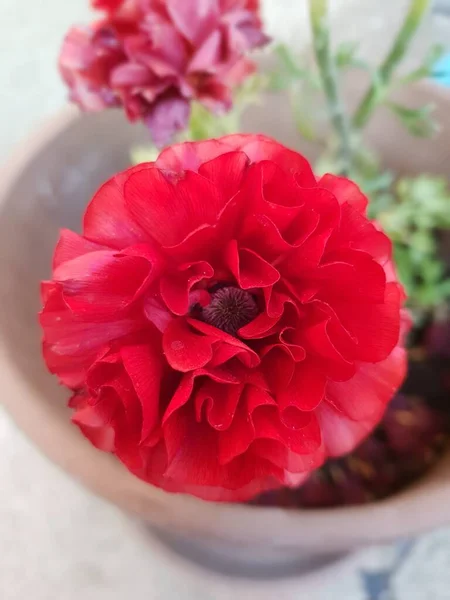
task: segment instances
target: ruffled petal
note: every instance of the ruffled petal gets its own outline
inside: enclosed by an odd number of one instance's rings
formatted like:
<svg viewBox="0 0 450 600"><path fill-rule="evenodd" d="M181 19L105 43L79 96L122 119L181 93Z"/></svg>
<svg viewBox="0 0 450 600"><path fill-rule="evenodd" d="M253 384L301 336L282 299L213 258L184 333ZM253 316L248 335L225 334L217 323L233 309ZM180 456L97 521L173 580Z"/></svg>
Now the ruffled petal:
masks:
<svg viewBox="0 0 450 600"><path fill-rule="evenodd" d="M198 44L205 39L206 34L214 27L218 20L219 16L219 11L218 0L196 0L195 5L184 0L167 0L166 4L169 15L175 24L177 28L183 35L188 40L193 44Z"/></svg>
<svg viewBox="0 0 450 600"><path fill-rule="evenodd" d="M107 247L90 241L74 232L62 228L58 242L55 249L53 260L53 270L57 269L62 264L89 253L108 249Z"/></svg>
<svg viewBox="0 0 450 600"><path fill-rule="evenodd" d="M183 315L187 313L189 308L189 294L192 287L197 283L205 279L209 279L213 277L214 271L210 264L204 261L185 265L180 265L176 271L163 276L160 281L160 290L161 296L167 307L176 315Z"/></svg>
<svg viewBox="0 0 450 600"><path fill-rule="evenodd" d="M148 286L154 277L153 267L157 261L150 252L150 256L140 256L128 254L118 254L113 251L95 251L78 257L62 264L53 272L54 280L61 284L65 302L72 311L94 321L108 319L127 308Z"/></svg>
<svg viewBox="0 0 450 600"><path fill-rule="evenodd" d="M148 237L126 208L124 196L124 184L134 169L132 169L117 175L105 183L94 196L86 210L83 223L83 232L85 237L97 243L117 249L121 249L130 245L147 241ZM142 164L134 168L140 170L147 166Z"/></svg>
<svg viewBox="0 0 450 600"><path fill-rule="evenodd" d="M360 303L353 301L335 302L333 306L337 314L345 327L358 341L358 349L356 355L359 361L378 362L386 359L398 343L400 334L400 309L403 299L403 293L401 288L396 282L386 284L384 302L378 304Z"/></svg>
<svg viewBox="0 0 450 600"><path fill-rule="evenodd" d="M211 359L213 355L212 345L214 339L206 335L201 335L193 331L192 329L184 319L178 318L169 323L163 335L163 350L166 358L170 366L177 371L188 372L205 366Z"/></svg>
<svg viewBox="0 0 450 600"><path fill-rule="evenodd" d="M343 382L337 382L329 381L326 390L327 399L349 418L356 420L363 420L372 419L376 422L390 400L403 382L406 372L407 363L405 350L398 347L385 360L375 364L367 363L360 363L355 374L350 380Z"/></svg>
<svg viewBox="0 0 450 600"><path fill-rule="evenodd" d="M179 243L191 232L203 224L214 224L223 205L222 198L210 181L196 173L188 171L172 176L154 168L146 168L131 174L125 185L126 206L132 216L146 232L149 237L163 246L173 246Z"/></svg>
<svg viewBox="0 0 450 600"><path fill-rule="evenodd" d="M141 441L145 441L158 425L160 413L160 391L163 368L162 356L161 351L156 339L152 339L150 343L133 346L126 346L121 349L120 354L123 361L123 365L131 381L142 408L142 418Z"/></svg>
<svg viewBox="0 0 450 600"><path fill-rule="evenodd" d="M315 413L319 422L326 451L329 456L339 456L347 453L353 450L373 429L377 423L376 419L361 420L357 421L350 419L341 411L340 411L328 402L322 402L316 410Z"/></svg>
<svg viewBox="0 0 450 600"><path fill-rule="evenodd" d="M227 265L239 284L241 288L245 290L255 288L261 288L270 286L277 282L280 278L279 272L271 265L252 250L244 248L238 248L237 240L232 240L227 247L225 253L225 257Z"/></svg>
<svg viewBox="0 0 450 600"><path fill-rule="evenodd" d="M316 185L316 180L309 163L303 156L296 152L287 148L268 136L257 135L233 134L222 138L223 142L237 150L242 150L249 158L252 162L271 161L280 167L287 173L293 174L298 182L303 187L311 187Z"/></svg>
<svg viewBox="0 0 450 600"><path fill-rule="evenodd" d="M347 203L364 215L368 204L368 200L357 185L349 179L330 174L325 174L318 182L318 186L326 189L333 193L341 205Z"/></svg>

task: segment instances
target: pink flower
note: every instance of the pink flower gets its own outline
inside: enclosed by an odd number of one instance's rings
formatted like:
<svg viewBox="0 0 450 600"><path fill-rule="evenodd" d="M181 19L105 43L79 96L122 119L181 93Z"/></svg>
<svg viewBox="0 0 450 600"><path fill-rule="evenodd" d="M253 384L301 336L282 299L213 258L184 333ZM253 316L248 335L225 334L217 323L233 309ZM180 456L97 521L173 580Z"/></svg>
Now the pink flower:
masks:
<svg viewBox="0 0 450 600"><path fill-rule="evenodd" d="M64 41L60 57L60 71L71 91L70 98L84 110L95 111L112 106L123 106L129 121L143 120L148 127L156 144L164 145L175 132L186 127L190 112L190 103L194 98L214 112L222 112L230 109L232 104L232 88L243 81L254 69L254 64L245 57L247 52L268 42L257 15L258 3L253 0L200 0L194 3L183 0L95 0L92 5L107 12L103 19L84 29L72 28Z"/></svg>

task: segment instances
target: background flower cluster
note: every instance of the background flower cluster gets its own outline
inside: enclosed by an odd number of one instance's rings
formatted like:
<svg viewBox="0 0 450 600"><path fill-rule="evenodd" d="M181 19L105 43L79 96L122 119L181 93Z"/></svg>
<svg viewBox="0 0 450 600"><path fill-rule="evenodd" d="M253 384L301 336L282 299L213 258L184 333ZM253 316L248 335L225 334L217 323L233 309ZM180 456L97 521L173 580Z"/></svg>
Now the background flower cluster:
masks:
<svg viewBox="0 0 450 600"><path fill-rule="evenodd" d="M232 89L254 71L254 63L245 56L249 51L266 43L269 39L262 31L258 13L258 0L203 0L196 2L181 0L92 0L93 7L104 12L102 17L88 26L71 28L64 41L59 60L60 73L70 90L70 99L78 104L83 110L95 112L111 107L122 107L130 121L142 120L150 130L154 143L161 146L169 141L175 132L186 129L189 118L192 99L197 100L210 110L217 113L229 110L232 104Z"/></svg>

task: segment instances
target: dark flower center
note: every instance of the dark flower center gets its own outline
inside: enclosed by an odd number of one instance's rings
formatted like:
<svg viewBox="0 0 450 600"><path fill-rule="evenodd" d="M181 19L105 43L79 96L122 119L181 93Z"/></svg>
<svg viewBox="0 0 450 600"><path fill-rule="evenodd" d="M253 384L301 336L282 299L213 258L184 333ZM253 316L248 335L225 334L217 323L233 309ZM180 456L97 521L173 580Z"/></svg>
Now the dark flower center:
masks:
<svg viewBox="0 0 450 600"><path fill-rule="evenodd" d="M259 312L257 304L254 297L250 292L234 287L223 287L211 294L211 300L210 304L202 309L202 319L207 323L231 335L236 336L239 329L253 320Z"/></svg>

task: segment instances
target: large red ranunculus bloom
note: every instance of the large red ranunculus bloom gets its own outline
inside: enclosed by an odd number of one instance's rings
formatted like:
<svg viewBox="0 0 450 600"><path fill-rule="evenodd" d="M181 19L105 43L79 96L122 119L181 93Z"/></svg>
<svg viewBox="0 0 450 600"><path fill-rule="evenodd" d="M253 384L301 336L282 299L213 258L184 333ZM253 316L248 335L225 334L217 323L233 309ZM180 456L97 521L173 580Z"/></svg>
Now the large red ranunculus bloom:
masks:
<svg viewBox="0 0 450 600"><path fill-rule="evenodd" d="M247 58L248 51L265 44L268 40L261 29L257 0L204 0L197 2L186 0L93 0L93 6L106 12L102 19L85 28L75 27L68 32L62 47L59 60L60 73L70 90L70 98L84 110L97 111L112 106L122 106L131 121L142 120L148 126L154 142L158 145L166 144L176 131L182 130L187 126L191 101L195 99L212 111L219 112L231 109L232 89L254 71L254 63Z"/></svg>
<svg viewBox="0 0 450 600"><path fill-rule="evenodd" d="M161 488L216 500L242 500L279 485L295 485L328 457L349 452L374 428L405 374L405 354L399 338L403 292L394 275L389 238L365 217L367 199L352 181L328 174L317 181L306 158L264 136L233 135L222 139L176 145L164 151L155 163L141 164L115 176L101 187L86 210L82 235L63 230L55 252L52 280L42 283L44 307L40 318L44 333L44 354L48 367L74 392L70 405L75 411L73 420L94 445L117 456L135 475Z"/></svg>

